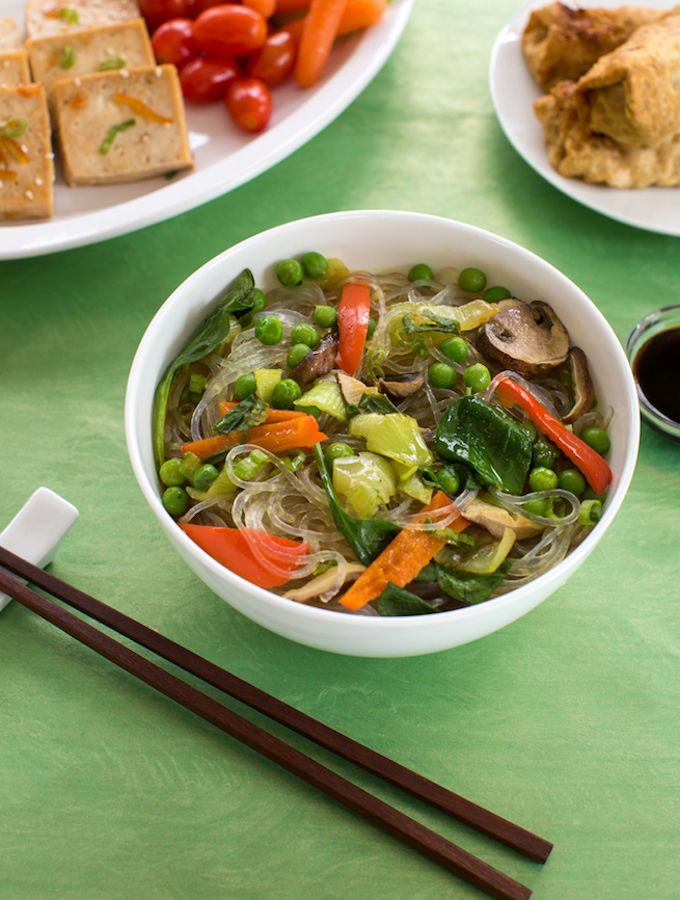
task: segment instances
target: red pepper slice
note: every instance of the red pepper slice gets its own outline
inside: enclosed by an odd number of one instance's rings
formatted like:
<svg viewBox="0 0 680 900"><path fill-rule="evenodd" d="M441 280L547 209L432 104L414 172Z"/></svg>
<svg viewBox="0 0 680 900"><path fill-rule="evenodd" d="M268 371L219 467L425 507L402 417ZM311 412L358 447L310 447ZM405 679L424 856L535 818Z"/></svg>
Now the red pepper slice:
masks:
<svg viewBox="0 0 680 900"><path fill-rule="evenodd" d="M360 364L366 340L370 315L370 289L367 284L352 282L344 285L342 292L338 313L339 348L336 358L337 365L350 376L354 376Z"/></svg>
<svg viewBox="0 0 680 900"><path fill-rule="evenodd" d="M608 464L600 455L581 439L570 431L526 390L506 375L498 381L495 388L497 396L507 408L517 404L527 413L534 424L556 444L583 474L591 488L598 494L602 494L612 478L612 473Z"/></svg>
<svg viewBox="0 0 680 900"><path fill-rule="evenodd" d="M308 544L270 535L265 532L235 528L178 523L181 529L204 551L234 573L263 588L270 588L282 585L291 580L300 566L304 556L308 554L310 549ZM265 563L252 549L251 542L255 543L261 554L268 559Z"/></svg>

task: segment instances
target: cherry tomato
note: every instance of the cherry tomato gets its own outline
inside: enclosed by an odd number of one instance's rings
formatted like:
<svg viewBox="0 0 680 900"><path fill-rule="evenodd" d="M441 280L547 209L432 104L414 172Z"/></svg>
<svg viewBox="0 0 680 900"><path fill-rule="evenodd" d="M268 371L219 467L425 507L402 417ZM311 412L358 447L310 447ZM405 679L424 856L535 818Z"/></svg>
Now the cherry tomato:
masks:
<svg viewBox="0 0 680 900"><path fill-rule="evenodd" d="M205 10L213 6L225 4L225 0L191 0L191 11L190 15L195 18Z"/></svg>
<svg viewBox="0 0 680 900"><path fill-rule="evenodd" d="M171 19L188 17L190 9L191 0L140 0L139 4L141 13L146 21L149 30L152 34L160 24Z"/></svg>
<svg viewBox="0 0 680 900"><path fill-rule="evenodd" d="M276 87L284 81L293 70L297 51L298 41L287 31L283 30L270 35L263 46L249 55L247 62L247 74L260 79L270 88Z"/></svg>
<svg viewBox="0 0 680 900"><path fill-rule="evenodd" d="M246 132L255 133L263 130L269 122L272 112L272 99L268 88L260 79L249 77L240 77L232 81L227 90L225 101L227 111L234 124Z"/></svg>
<svg viewBox="0 0 680 900"><path fill-rule="evenodd" d="M210 55L231 57L245 55L263 45L267 36L267 23L262 15L245 6L231 3L211 7L200 14L194 22L193 30L194 38L199 49Z"/></svg>
<svg viewBox="0 0 680 900"><path fill-rule="evenodd" d="M168 63L173 64L179 69L190 60L197 56L198 52L193 37L193 22L185 17L166 21L154 31L151 40L156 60L160 63Z"/></svg>
<svg viewBox="0 0 680 900"><path fill-rule="evenodd" d="M196 57L185 65L180 72L180 82L185 99L198 103L214 102L223 99L230 83L241 74L238 65L233 59L206 57Z"/></svg>

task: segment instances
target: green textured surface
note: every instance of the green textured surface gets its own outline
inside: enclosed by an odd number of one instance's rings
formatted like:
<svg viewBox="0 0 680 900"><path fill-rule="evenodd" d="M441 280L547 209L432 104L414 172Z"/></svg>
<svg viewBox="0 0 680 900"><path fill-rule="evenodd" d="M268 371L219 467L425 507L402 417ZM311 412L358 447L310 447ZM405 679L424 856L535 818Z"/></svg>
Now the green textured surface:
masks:
<svg viewBox="0 0 680 900"><path fill-rule="evenodd" d="M638 231L579 206L539 178L514 152L495 121L486 74L493 40L516 7L510 0L420 0L391 60L350 108L310 143L253 182L177 219L101 244L37 259L0 263L0 529L6 525L36 487L46 485L72 502L81 512L51 571L329 724L556 842L546 867L531 864L315 749L311 753L533 888L544 900L675 900L680 895L679 622L678 538L679 448L643 427L639 462L628 497L604 539L570 582L534 611L497 634L458 649L415 659L379 661L338 657L298 646L253 625L206 589L171 550L147 509L128 463L122 426L127 371L144 328L169 293L203 262L248 235L300 216L369 206L442 214L499 233L544 257L576 282L606 315L621 341L644 312L677 299L679 239ZM278 898L430 900L442 897L471 900L482 895L104 661L13 603L0 615L0 897L4 900L202 900Z"/></svg>

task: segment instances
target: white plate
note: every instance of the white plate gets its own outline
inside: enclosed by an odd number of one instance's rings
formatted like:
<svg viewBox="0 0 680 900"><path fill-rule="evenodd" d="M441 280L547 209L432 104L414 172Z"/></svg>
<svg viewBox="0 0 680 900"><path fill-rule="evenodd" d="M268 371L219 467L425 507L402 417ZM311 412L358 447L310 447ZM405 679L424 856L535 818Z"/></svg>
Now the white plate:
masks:
<svg viewBox="0 0 680 900"><path fill-rule="evenodd" d="M254 137L238 132L219 103L204 107L187 104L187 118L196 165L191 172L177 176L172 182L157 178L131 184L69 188L58 171L55 186L54 215L50 220L0 222L0 260L32 257L92 243L136 230L187 211L232 190L272 167L312 138L337 117L359 94L375 76L391 54L407 23L415 0L392 0L382 20L366 31L343 40L333 51L322 80L313 89L301 90L291 83L279 86L273 93L274 113L266 131ZM12 16L23 27L23 2L19 0L0 0L0 17Z"/></svg>
<svg viewBox="0 0 680 900"><path fill-rule="evenodd" d="M533 103L543 92L532 79L521 51L521 37L531 10L546 5L547 0L535 0L514 15L499 34L492 52L490 67L490 89L493 104L502 129L519 154L544 178L560 191L586 206L615 220L653 232L680 236L680 189L655 187L639 190L627 190L587 184L579 180L566 178L558 174L550 165L544 144L542 127L533 113ZM671 8L672 4L658 0L636 0L638 6L654 8ZM596 4L580 4L609 8L621 6L620 0L597 0Z"/></svg>

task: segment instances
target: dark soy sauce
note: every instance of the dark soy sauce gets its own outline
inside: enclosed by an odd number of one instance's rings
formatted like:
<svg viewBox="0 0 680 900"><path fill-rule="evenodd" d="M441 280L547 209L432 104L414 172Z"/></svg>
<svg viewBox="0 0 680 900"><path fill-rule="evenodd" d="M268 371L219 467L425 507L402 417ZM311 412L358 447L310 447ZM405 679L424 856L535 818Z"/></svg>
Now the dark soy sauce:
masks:
<svg viewBox="0 0 680 900"><path fill-rule="evenodd" d="M680 328L673 328L654 335L641 349L636 359L634 372L641 390L651 405L673 421L680 424Z"/></svg>

